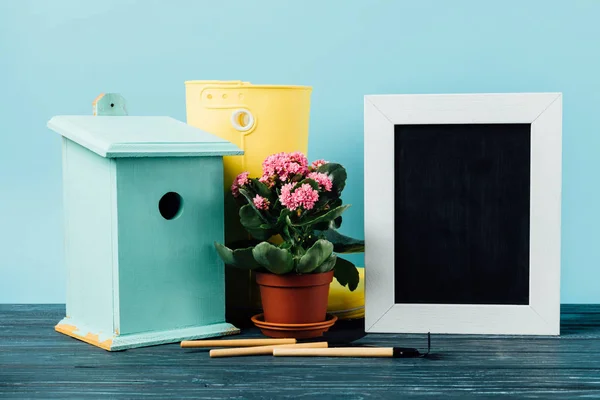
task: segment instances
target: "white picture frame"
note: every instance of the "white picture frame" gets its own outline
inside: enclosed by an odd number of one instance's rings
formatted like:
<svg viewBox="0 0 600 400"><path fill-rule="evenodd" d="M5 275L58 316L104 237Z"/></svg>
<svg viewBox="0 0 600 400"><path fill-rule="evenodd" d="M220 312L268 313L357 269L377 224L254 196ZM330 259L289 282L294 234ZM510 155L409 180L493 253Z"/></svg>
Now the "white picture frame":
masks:
<svg viewBox="0 0 600 400"><path fill-rule="evenodd" d="M562 93L508 93L504 94L380 95L367 95L364 99L364 122L365 258L365 331L371 333L414 333L552 335L560 335L560 289L562 98ZM530 257L529 305L409 304L395 304L394 289L394 141L395 125L441 124L491 124L524 123L531 124L530 185Z"/></svg>

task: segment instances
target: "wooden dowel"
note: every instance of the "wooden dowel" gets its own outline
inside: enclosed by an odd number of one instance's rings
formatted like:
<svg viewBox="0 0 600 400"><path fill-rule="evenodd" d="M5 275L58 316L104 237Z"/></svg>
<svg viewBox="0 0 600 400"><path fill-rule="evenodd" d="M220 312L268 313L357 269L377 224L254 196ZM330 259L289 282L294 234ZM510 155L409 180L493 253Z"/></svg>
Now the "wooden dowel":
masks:
<svg viewBox="0 0 600 400"><path fill-rule="evenodd" d="M394 349L391 347L388 348L352 347L346 348L325 348L321 349L309 348L300 349L290 348L277 348L273 349L273 356L314 357L394 357Z"/></svg>
<svg viewBox="0 0 600 400"><path fill-rule="evenodd" d="M296 344L296 339L291 338L289 339L244 339L222 340L204 340L182 341L180 346L183 348L194 348L217 347L239 347L262 346L282 344Z"/></svg>
<svg viewBox="0 0 600 400"><path fill-rule="evenodd" d="M314 342L312 343L290 344L270 345L266 346L220 349L216 349L210 350L210 358L225 357L245 356L256 355L272 355L275 348L328 348L328 342Z"/></svg>

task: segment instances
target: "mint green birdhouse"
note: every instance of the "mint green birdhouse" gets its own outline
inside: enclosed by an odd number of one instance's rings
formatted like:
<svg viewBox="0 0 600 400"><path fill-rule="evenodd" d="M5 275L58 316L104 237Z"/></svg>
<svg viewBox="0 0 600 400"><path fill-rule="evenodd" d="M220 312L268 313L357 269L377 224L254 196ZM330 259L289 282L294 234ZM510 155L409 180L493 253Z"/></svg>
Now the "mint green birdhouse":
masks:
<svg viewBox="0 0 600 400"><path fill-rule="evenodd" d="M224 266L213 247L213 242L223 240L223 156L239 155L243 152L232 143L168 117L95 116L57 116L48 121L48 127L62 135L65 245L67 273L67 294L66 317L55 326L57 331L107 350L116 350L239 333L238 329L225 322Z"/></svg>

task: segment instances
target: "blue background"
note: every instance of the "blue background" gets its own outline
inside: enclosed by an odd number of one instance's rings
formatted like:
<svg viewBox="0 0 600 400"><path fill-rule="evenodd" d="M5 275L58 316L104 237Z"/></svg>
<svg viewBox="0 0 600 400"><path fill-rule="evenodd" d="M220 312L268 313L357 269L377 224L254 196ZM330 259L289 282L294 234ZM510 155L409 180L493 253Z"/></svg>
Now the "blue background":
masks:
<svg viewBox="0 0 600 400"><path fill-rule="evenodd" d="M91 101L101 92L120 92L126 97L131 115L168 115L185 121L184 81L192 79L239 79L260 83L313 85L309 157L339 161L347 167L350 176L344 200L354 205L345 217L344 233L363 238L363 95L385 93L432 93L561 91L564 95L562 266L562 303L600 303L600 131L600 22L600 0L540 1L418 0L405 1L349 0L162 1L0 0L0 302L65 302L65 270L62 250L61 160L59 136L46 128L47 119L56 114L91 114Z"/></svg>

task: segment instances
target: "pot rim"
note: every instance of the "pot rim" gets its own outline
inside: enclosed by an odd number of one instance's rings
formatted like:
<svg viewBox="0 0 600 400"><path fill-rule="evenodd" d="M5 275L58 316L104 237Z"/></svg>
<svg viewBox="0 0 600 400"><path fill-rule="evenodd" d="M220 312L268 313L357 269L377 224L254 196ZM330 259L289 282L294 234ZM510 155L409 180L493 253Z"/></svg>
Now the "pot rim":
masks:
<svg viewBox="0 0 600 400"><path fill-rule="evenodd" d="M310 287L328 285L332 282L334 270L323 273L310 274L291 274L279 275L271 273L260 272L256 272L256 281L260 286L279 287Z"/></svg>
<svg viewBox="0 0 600 400"><path fill-rule="evenodd" d="M328 327L333 325L338 319L338 317L332 314L327 313L325 321L313 323L292 324L288 323L278 323L268 322L264 320L264 313L260 313L255 315L251 317L251 321L259 328L277 328L283 330L292 330L296 329L303 330L307 330L326 326Z"/></svg>

